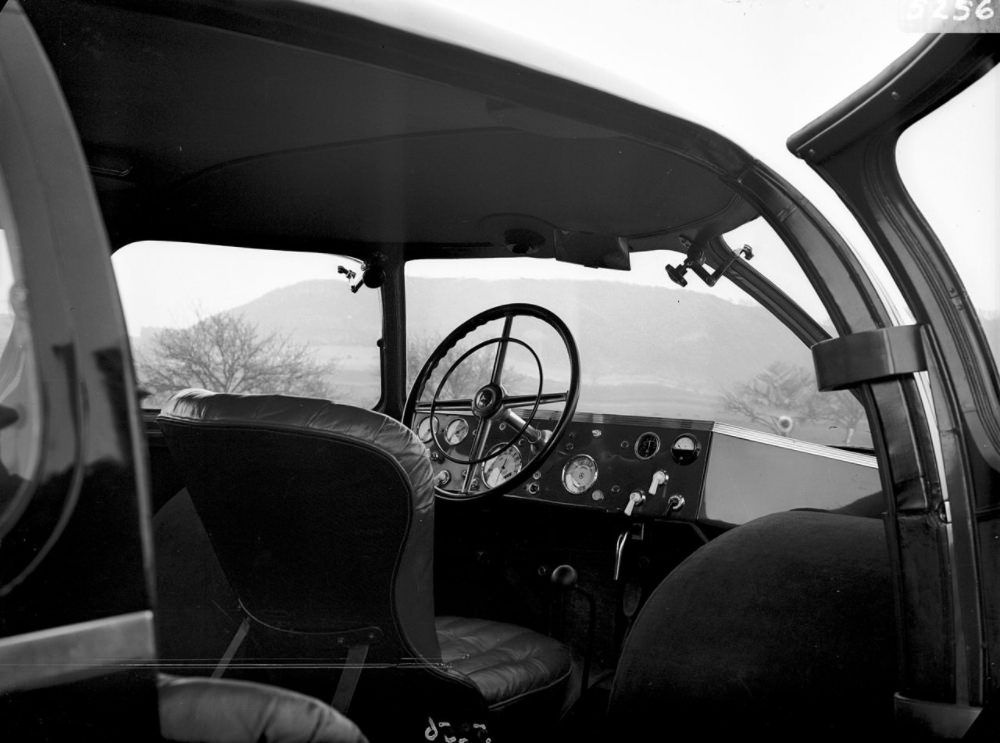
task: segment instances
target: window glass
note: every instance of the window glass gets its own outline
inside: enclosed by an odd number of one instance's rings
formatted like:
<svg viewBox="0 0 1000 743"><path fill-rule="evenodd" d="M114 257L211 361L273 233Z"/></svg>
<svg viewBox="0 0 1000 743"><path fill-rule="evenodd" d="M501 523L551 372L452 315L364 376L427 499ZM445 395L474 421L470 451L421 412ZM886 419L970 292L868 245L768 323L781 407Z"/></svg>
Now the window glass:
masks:
<svg viewBox="0 0 1000 743"><path fill-rule="evenodd" d="M369 407L380 399L381 386L378 341L381 336L381 306L378 292L365 288L352 292L361 268L355 259L328 255L147 241L124 246L112 257L146 408L158 408L176 391L190 387L233 393L276 393L326 398L339 402ZM352 283L341 269L357 273Z"/></svg>
<svg viewBox="0 0 1000 743"><path fill-rule="evenodd" d="M779 287L794 301L814 318L833 338L837 333L820 299L790 252L770 225L761 216L754 220L739 227L723 236L726 243L734 250L739 250L745 245L753 249L750 265Z"/></svg>
<svg viewBox="0 0 1000 743"><path fill-rule="evenodd" d="M409 379L411 384L430 352L458 324L486 308L512 302L536 303L554 312L568 325L576 340L582 360L578 411L719 421L825 444L871 447L871 439L864 410L849 393L817 393L810 350L772 315L726 281L710 290L693 277L685 289L677 288L665 274L664 265L678 262L678 252L633 253L631 272L601 271L556 261L527 258L410 261L407 265L407 318ZM544 392L563 392L568 380L568 366L557 337L535 321L517 320L512 334L528 343L538 356L544 370ZM512 345L504 372L504 384L510 394L529 394L539 389L535 360L525 349ZM488 346L472 354L460 379L449 379L443 392L451 399L467 399L490 373L493 349ZM429 385L435 389L445 368L475 344L500 335L499 325L483 328L450 352Z"/></svg>
<svg viewBox="0 0 1000 743"><path fill-rule="evenodd" d="M999 176L997 134L1000 123L1000 68L996 68L961 94L910 127L900 138L897 148L897 164L904 184L947 251L961 278L988 338L994 358L1000 363L1000 212L997 208Z"/></svg>
<svg viewBox="0 0 1000 743"><path fill-rule="evenodd" d="M25 300L26 296L16 255L12 254L6 230L0 229L0 537L19 516L30 495L30 486L40 453L41 410L35 362Z"/></svg>

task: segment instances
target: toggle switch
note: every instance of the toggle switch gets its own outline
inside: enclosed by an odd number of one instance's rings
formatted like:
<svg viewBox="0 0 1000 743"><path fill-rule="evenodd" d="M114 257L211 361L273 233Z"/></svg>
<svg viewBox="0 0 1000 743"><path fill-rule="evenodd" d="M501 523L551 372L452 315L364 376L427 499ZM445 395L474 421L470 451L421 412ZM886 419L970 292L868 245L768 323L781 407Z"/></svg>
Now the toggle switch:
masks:
<svg viewBox="0 0 1000 743"><path fill-rule="evenodd" d="M669 475L665 470L661 469L654 472L648 491L649 495L656 495L659 488L669 480Z"/></svg>
<svg viewBox="0 0 1000 743"><path fill-rule="evenodd" d="M645 502L646 498L645 494L638 490L634 490L629 495L629 500L624 510L624 514L627 516L631 516L635 507L640 506Z"/></svg>

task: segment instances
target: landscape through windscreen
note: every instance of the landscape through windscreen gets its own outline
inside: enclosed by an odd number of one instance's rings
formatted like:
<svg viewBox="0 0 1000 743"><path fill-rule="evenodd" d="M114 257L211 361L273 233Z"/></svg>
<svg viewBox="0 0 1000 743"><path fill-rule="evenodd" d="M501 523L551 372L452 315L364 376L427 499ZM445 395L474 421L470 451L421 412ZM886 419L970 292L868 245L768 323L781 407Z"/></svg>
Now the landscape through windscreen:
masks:
<svg viewBox="0 0 1000 743"><path fill-rule="evenodd" d="M810 351L764 309L749 303L736 303L707 293L594 279L479 279L412 276L407 279L407 311L410 382L436 344L459 323L484 309L512 301L536 303L552 310L566 322L576 338L581 358L580 412L714 420L824 444L871 447L871 441L863 411L851 394L816 392ZM141 384L151 393L145 405L158 407L176 388L199 386L236 392L282 392L327 397L339 402L370 406L379 398L378 319L380 315L377 293L365 288L353 294L343 280L317 278L277 289L242 305L202 318L186 328L143 328L134 340ZM247 373L243 378L214 380L198 373L193 359L167 358L163 340L188 332L181 345L202 346L202 366L233 366L235 361L222 359L218 347L225 339L193 336L210 334L206 325L222 325L243 341L243 358L256 349L272 361L288 362L264 374ZM544 362L546 392L566 384L567 365L553 358L552 344L536 328L522 327L521 339L537 345ZM520 392L537 390L536 366L528 354L510 354L509 382Z"/></svg>

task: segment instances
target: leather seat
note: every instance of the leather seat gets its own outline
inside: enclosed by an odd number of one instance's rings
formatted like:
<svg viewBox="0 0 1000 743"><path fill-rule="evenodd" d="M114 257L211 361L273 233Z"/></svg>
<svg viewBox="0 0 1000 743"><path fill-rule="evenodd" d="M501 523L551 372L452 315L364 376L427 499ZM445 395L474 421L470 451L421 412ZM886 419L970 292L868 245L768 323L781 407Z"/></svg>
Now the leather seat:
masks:
<svg viewBox="0 0 1000 743"><path fill-rule="evenodd" d="M578 696L578 675L568 647L529 629L482 619L435 618L433 607L434 496L430 463L425 446L409 428L377 412L320 400L273 395L233 395L186 389L167 402L158 419L172 456L246 618L246 628L257 652L290 658L325 658L347 650L347 666L371 667L346 685L359 687L350 713L370 737L424 734L428 719L491 725L491 729L519 730L554 724ZM335 668L309 675L288 673L274 681L322 696L315 678L338 679ZM381 696L394 693L394 714L387 717ZM351 672L340 674L335 694L343 702L344 680Z"/></svg>
<svg viewBox="0 0 1000 743"><path fill-rule="evenodd" d="M574 668L571 654L566 646L551 638L515 625L487 620L456 617L437 617L436 628L443 662L473 681L491 710L495 712L511 706L530 702L532 706L561 708L573 698L566 693L571 686Z"/></svg>
<svg viewBox="0 0 1000 743"><path fill-rule="evenodd" d="M176 743L367 743L367 739L353 722L332 708L318 700L287 690L246 682L199 678L181 678L161 673L157 680L161 734L164 740Z"/></svg>

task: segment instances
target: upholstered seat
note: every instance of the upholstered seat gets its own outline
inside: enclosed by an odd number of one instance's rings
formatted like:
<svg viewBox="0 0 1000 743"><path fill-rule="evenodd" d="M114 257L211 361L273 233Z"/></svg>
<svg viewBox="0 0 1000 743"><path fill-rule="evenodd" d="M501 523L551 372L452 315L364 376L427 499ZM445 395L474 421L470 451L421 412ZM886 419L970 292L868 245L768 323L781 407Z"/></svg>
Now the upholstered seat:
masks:
<svg viewBox="0 0 1000 743"><path fill-rule="evenodd" d="M346 662L349 667L370 668L346 685L358 689L351 715L374 741L379 726L393 722L371 697L392 692L411 706L410 725L441 717L489 720L499 729L556 722L579 693L571 652L557 641L527 629L491 621L433 617L433 577L434 497L428 453L416 435L400 423L376 412L319 400L272 395L242 396L187 390L170 399L158 419L172 455L245 616L250 640L259 651L291 659L336 657L337 651L353 649ZM343 658L318 675L336 681ZM351 672L341 674L336 698L344 701L344 680ZM394 714L401 726L406 714Z"/></svg>
<svg viewBox="0 0 1000 743"><path fill-rule="evenodd" d="M287 690L246 682L200 678L183 678L162 674L158 677L159 714L162 739L176 743L367 743L367 739L353 722L337 711L318 700Z"/></svg>
<svg viewBox="0 0 1000 743"><path fill-rule="evenodd" d="M315 699L284 689L241 681L199 678L183 678L162 674L157 680L160 712L160 732L164 740L180 743L369 743L358 726L331 707Z"/></svg>
<svg viewBox="0 0 1000 743"><path fill-rule="evenodd" d="M573 658L568 648L554 639L515 625L486 620L455 617L437 617L436 625L442 661L474 682L492 711L527 701L532 696L539 697L532 704L543 704L559 709L572 699L573 677Z"/></svg>
<svg viewBox="0 0 1000 743"><path fill-rule="evenodd" d="M663 580L640 612L623 649L615 677L610 713L611 725L624 739L660 725L672 740L875 740L892 738L896 659L893 587L883 523L879 519L800 511L770 515L732 530L696 551Z"/></svg>

